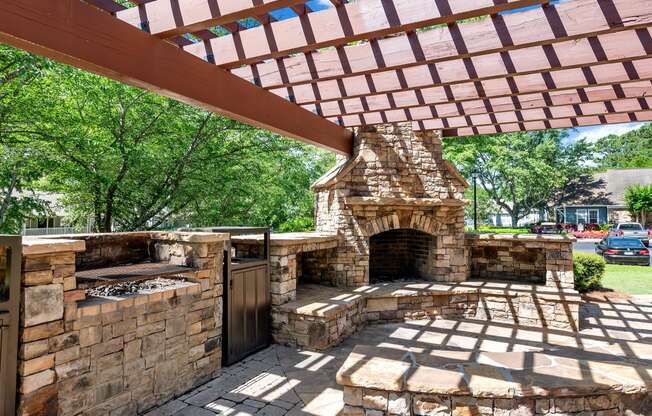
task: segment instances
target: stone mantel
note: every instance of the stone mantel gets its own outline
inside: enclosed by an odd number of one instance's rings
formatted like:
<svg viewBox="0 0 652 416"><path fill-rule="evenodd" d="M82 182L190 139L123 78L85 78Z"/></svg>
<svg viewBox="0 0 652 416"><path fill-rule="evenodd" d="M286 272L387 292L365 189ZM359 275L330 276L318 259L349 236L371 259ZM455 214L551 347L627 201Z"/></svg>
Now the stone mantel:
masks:
<svg viewBox="0 0 652 416"><path fill-rule="evenodd" d="M410 197L386 197L364 196L351 196L347 197L344 197L344 204L351 206L371 206L375 205L384 206L450 206L458 207L466 205L469 201L457 199L422 198Z"/></svg>

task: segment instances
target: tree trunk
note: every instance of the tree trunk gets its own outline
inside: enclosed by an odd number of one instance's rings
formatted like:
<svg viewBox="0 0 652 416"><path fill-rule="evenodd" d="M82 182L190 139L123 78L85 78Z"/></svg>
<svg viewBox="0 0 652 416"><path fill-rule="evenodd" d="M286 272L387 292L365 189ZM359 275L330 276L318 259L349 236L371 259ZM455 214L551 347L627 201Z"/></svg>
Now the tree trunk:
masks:
<svg viewBox="0 0 652 416"><path fill-rule="evenodd" d="M511 211L510 214L512 223L512 227L518 227L518 223L519 219L518 215L516 211Z"/></svg>

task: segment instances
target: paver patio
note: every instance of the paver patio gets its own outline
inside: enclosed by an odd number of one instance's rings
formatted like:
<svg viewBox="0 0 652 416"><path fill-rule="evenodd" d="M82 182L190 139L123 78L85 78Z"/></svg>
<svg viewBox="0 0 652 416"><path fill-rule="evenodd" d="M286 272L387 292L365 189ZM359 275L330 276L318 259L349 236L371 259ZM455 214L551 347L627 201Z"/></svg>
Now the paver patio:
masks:
<svg viewBox="0 0 652 416"><path fill-rule="evenodd" d="M434 349L498 352L556 350L558 355L572 357L585 350L610 352L612 359L621 359L625 362L635 359L648 364L647 368L639 369L640 374L649 376L652 359L652 303L639 300L618 300L586 303L581 310L582 329L579 333L474 320L426 320L371 326L344 341L341 345L321 353L274 345L233 366L221 369L210 382L150 412L149 416L162 415L336 415L343 407L343 393L335 378L336 372L356 345L371 345L394 349L411 349L415 351Z"/></svg>

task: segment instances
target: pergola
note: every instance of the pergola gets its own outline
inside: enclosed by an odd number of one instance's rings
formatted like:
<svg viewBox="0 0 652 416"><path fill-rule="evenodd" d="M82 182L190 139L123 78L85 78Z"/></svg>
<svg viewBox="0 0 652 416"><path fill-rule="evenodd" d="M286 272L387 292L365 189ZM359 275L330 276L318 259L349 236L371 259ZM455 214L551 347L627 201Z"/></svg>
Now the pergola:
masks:
<svg viewBox="0 0 652 416"><path fill-rule="evenodd" d="M352 127L395 122L412 122L414 130L441 129L447 137L652 120L652 83L652 0L364 0L348 3L344 0L130 0L9 0L0 2L0 40L29 51L174 98L294 138L348 155L352 149Z"/></svg>

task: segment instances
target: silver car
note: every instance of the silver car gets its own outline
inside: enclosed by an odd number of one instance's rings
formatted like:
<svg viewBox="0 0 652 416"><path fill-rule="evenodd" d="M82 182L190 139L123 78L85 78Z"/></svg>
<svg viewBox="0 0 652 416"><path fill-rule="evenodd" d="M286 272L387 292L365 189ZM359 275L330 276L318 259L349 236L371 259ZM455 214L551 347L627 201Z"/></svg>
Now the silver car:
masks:
<svg viewBox="0 0 652 416"><path fill-rule="evenodd" d="M631 222L626 223L621 223L617 224L614 228L610 229L609 235L615 237L619 237L634 238L638 239L642 241L644 245L649 246L649 238L648 231L639 223Z"/></svg>

